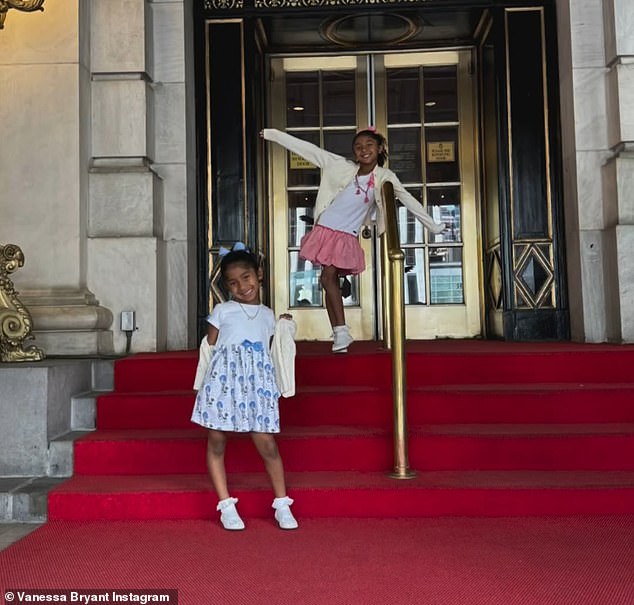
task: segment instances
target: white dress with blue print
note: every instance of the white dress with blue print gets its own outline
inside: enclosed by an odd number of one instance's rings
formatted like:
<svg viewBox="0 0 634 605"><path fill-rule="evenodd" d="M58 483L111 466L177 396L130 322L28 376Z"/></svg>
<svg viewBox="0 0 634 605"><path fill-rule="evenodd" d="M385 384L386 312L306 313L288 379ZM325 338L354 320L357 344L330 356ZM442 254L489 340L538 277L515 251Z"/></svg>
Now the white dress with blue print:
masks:
<svg viewBox="0 0 634 605"><path fill-rule="evenodd" d="M191 420L207 428L223 431L276 433L280 431L279 409L278 404L280 395L276 382L276 375L270 353L270 342L275 326L275 317L271 309L263 305L241 305L233 300L216 306L206 320L219 329L218 338L202 386L198 392Z"/></svg>

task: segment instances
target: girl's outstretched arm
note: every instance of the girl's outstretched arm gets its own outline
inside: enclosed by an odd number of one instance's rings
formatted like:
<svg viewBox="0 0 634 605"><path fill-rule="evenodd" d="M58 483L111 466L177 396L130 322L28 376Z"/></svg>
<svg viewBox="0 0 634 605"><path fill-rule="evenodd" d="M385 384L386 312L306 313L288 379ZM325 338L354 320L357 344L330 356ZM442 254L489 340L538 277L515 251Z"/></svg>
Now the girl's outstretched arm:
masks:
<svg viewBox="0 0 634 605"><path fill-rule="evenodd" d="M330 161L337 160L341 160L343 157L327 151L314 144L278 130L266 128L262 130L260 134L265 139L277 143L283 147L299 155L310 162L321 168Z"/></svg>
<svg viewBox="0 0 634 605"><path fill-rule="evenodd" d="M431 216L426 212L421 203L408 192L401 183L397 176L392 172L388 180L393 184L394 190L394 196L430 231L436 234L440 233L446 229L446 224L435 222Z"/></svg>

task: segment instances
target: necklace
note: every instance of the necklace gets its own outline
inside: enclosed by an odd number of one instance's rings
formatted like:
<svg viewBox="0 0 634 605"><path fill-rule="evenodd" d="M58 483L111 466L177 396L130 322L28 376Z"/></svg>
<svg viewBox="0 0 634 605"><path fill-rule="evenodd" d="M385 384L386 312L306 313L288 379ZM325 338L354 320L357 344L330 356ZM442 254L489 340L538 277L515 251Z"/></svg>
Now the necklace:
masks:
<svg viewBox="0 0 634 605"><path fill-rule="evenodd" d="M374 175L373 171L370 175L367 186L365 188L361 186L360 181L359 183L358 175L355 175L354 180L356 187L356 195L361 195L362 191L364 194L364 203L369 203L369 191L374 188Z"/></svg>
<svg viewBox="0 0 634 605"><path fill-rule="evenodd" d="M261 308L260 304L257 305L257 309L255 313L256 314L251 315L247 312L243 304L238 301L236 301L239 305L248 320L253 320L257 317L259 313Z"/></svg>

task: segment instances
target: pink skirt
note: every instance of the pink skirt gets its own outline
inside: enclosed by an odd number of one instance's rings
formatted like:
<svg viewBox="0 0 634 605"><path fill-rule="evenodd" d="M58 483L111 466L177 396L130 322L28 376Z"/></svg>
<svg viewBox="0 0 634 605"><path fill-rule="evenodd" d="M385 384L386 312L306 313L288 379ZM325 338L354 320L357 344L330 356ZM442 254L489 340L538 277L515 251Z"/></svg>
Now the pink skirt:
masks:
<svg viewBox="0 0 634 605"><path fill-rule="evenodd" d="M365 268L365 261L364 254L357 237L348 233L331 229L318 224L302 238L299 253L300 257L317 265L338 267L340 275L354 275L363 272Z"/></svg>

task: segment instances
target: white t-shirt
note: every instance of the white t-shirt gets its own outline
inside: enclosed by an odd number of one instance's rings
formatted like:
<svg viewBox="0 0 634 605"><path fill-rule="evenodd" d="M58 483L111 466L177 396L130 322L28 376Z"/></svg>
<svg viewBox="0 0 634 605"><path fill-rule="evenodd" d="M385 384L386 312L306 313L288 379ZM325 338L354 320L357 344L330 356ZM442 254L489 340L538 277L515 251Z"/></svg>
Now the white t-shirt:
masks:
<svg viewBox="0 0 634 605"><path fill-rule="evenodd" d="M336 230L352 234L356 236L368 213L374 207L374 188L369 186L371 174L359 176L337 195L333 201L319 217L317 224Z"/></svg>
<svg viewBox="0 0 634 605"><path fill-rule="evenodd" d="M206 321L219 330L216 346L236 344L240 344L245 340L252 342L262 342L267 349L275 329L275 316L272 310L263 304L255 305L238 303L237 301L229 301L215 306Z"/></svg>

